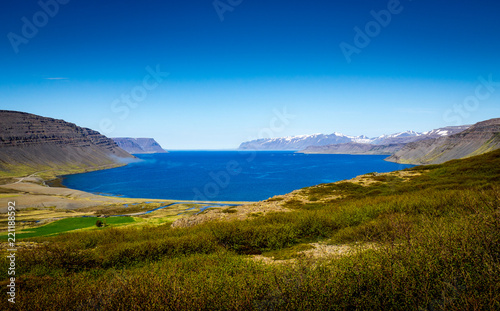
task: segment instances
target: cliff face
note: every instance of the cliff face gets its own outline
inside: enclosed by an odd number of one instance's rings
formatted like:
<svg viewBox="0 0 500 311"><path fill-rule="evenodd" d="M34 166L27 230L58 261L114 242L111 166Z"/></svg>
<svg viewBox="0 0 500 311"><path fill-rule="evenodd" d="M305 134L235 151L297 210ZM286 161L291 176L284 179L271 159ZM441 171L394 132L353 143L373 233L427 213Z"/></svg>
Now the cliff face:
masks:
<svg viewBox="0 0 500 311"><path fill-rule="evenodd" d="M311 146L299 152L299 153L314 154L357 154L380 155L390 155L401 149L405 144L403 143L398 144L380 145L367 144L357 143L348 143L346 144L342 144L322 146Z"/></svg>
<svg viewBox="0 0 500 311"><path fill-rule="evenodd" d="M35 169L56 169L62 167L79 169L93 168L100 166L117 164L135 158L119 147L110 139L91 129L79 127L72 123L21 112L0 110L0 170L8 171L19 165Z"/></svg>
<svg viewBox="0 0 500 311"><path fill-rule="evenodd" d="M481 154L498 149L500 148L500 118L497 118L477 123L464 131L450 136L420 141L407 144L400 150L385 160L399 163L418 164L439 164L450 160L463 158Z"/></svg>
<svg viewBox="0 0 500 311"><path fill-rule="evenodd" d="M132 154L155 153L167 153L153 138L113 138L117 145L128 152Z"/></svg>

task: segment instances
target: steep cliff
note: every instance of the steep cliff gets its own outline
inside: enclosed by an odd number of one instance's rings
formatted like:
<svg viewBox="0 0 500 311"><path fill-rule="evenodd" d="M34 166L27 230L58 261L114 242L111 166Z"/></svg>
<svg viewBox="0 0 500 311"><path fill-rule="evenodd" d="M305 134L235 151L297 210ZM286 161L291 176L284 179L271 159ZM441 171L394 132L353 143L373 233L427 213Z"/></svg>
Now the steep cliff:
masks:
<svg viewBox="0 0 500 311"><path fill-rule="evenodd" d="M385 160L394 162L413 164L439 164L450 160L464 158L489 152L500 148L500 118L497 118L477 123L464 131L450 136L420 141L407 144L400 150Z"/></svg>
<svg viewBox="0 0 500 311"><path fill-rule="evenodd" d="M132 154L153 153L167 153L153 138L113 138L117 145L128 152Z"/></svg>
<svg viewBox="0 0 500 311"><path fill-rule="evenodd" d="M0 110L0 172L6 175L10 172L28 172L40 170L61 169L74 171L97 168L103 166L111 166L130 161L134 157L116 145L114 141L102 135L98 132L87 128L83 128L65 121L21 112Z"/></svg>

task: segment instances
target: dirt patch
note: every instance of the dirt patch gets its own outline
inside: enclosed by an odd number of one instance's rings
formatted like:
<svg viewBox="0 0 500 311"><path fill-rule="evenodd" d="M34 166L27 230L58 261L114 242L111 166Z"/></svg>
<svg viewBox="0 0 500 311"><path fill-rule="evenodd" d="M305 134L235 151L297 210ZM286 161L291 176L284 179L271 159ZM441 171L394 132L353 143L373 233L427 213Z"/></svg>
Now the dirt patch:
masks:
<svg viewBox="0 0 500 311"><path fill-rule="evenodd" d="M308 257L316 258L335 257L344 256L352 254L356 252L363 251L370 249L375 249L376 245L372 243L358 244L329 245L324 243L311 243L310 245L315 248L301 252Z"/></svg>
<svg viewBox="0 0 500 311"><path fill-rule="evenodd" d="M389 177L393 177L400 178L401 182L405 182L409 181L413 177L421 175L424 171L407 171L401 170L403 171L398 171L386 173L372 173L358 176L354 178L346 181L364 186L368 186L374 183L380 182L380 178L385 176Z"/></svg>
<svg viewBox="0 0 500 311"><path fill-rule="evenodd" d="M266 264L280 265L287 264L296 264L300 260L308 260L312 263L316 262L321 259L337 258L339 257L352 255L361 252L372 249L378 249L377 245L373 243L355 244L329 245L324 243L309 243L313 248L303 251L297 252L296 258L288 259L274 259L274 257L269 257L261 255L253 255L249 259Z"/></svg>

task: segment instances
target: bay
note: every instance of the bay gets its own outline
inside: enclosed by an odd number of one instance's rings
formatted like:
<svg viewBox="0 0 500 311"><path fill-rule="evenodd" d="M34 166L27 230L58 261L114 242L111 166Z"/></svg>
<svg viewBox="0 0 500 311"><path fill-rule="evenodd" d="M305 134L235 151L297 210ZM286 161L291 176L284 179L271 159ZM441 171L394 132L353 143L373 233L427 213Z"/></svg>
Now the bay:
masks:
<svg viewBox="0 0 500 311"><path fill-rule="evenodd" d="M359 175L374 172L383 173L411 167L413 165L405 165L384 161L385 155L345 155L323 154L301 154L287 151L172 151L164 154L147 154L135 155L140 160L118 168L64 176L63 183L66 187L100 194L140 198L206 201L253 201L264 200L275 195L285 194L294 190L323 183L329 183L352 178Z"/></svg>

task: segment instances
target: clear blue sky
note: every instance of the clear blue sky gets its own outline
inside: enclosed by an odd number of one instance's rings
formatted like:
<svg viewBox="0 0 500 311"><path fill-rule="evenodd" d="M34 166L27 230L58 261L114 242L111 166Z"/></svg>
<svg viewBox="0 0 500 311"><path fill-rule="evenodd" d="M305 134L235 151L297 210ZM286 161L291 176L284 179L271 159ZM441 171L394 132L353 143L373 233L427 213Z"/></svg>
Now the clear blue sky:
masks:
<svg viewBox="0 0 500 311"><path fill-rule="evenodd" d="M243 141L258 137L340 132L347 134L375 136L406 130L424 131L448 125L467 124L500 116L500 84L480 82L479 77L500 82L500 2L492 0L399 0L379 1L369 0L329 1L281 0L219 0L215 9L213 0L167 1L162 0L122 1L41 0L46 5L46 11L35 1L5 0L0 6L0 109L18 110L61 119L100 131L109 136L154 137L167 149L214 149L235 148ZM371 36L356 40L355 26ZM275 113L284 111L293 117L283 122ZM376 18L370 13L382 10L390 13ZM162 72L155 80L149 72L156 70Z"/></svg>

